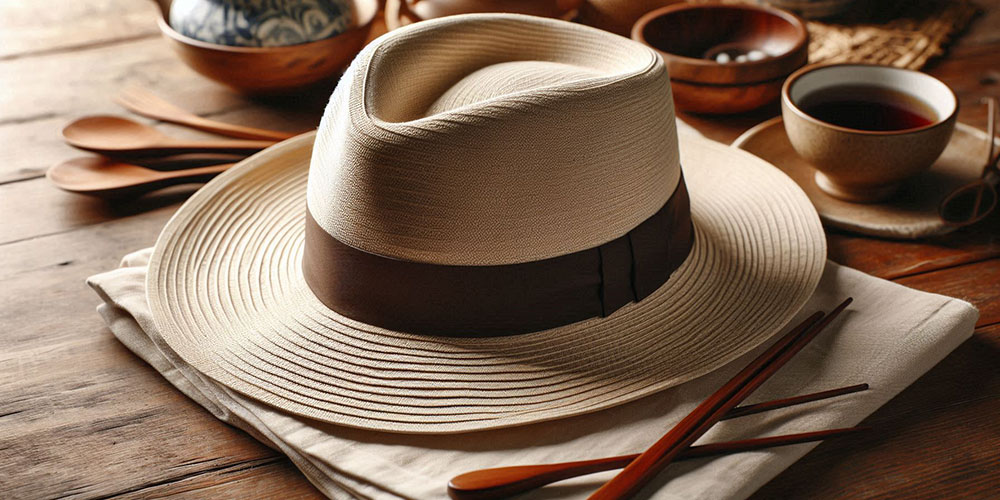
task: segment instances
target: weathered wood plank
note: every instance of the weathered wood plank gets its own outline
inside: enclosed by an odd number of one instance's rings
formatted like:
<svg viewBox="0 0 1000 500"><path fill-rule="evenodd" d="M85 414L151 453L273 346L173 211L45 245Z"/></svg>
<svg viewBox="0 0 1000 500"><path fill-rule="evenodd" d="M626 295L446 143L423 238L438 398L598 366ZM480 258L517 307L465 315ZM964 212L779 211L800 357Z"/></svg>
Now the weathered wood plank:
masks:
<svg viewBox="0 0 1000 500"><path fill-rule="evenodd" d="M99 299L83 284L87 275L115 267L124 253L151 244L170 211L162 210L139 217L131 217L73 232L9 244L0 254L1 286L0 340L0 423L0 491L13 498L71 496L85 498L128 492L140 487L167 484L212 471L222 477L257 461L275 460L276 454L236 429L221 423L163 380L161 376L128 351L108 331L94 309Z"/></svg>
<svg viewBox="0 0 1000 500"><path fill-rule="evenodd" d="M958 46L949 51L948 57L936 60L926 71L948 84L958 96L960 105L959 121L981 129L986 129L987 116L985 106L980 102L983 97L996 96L998 89L997 69L1000 69L1000 53L998 43L983 45Z"/></svg>
<svg viewBox="0 0 1000 500"><path fill-rule="evenodd" d="M963 299L975 305L981 311L977 326L991 325L1000 322L1000 259L992 259L986 261L924 273L895 280L896 282L913 288Z"/></svg>
<svg viewBox="0 0 1000 500"><path fill-rule="evenodd" d="M975 0L975 4L979 7L980 11L978 16L974 18L968 30L964 33L959 34L953 43L952 48L962 48L967 47L1000 44L1000 31L995 28L1000 25L1000 0Z"/></svg>
<svg viewBox="0 0 1000 500"><path fill-rule="evenodd" d="M0 245L47 235L59 233L98 223L155 210L172 210L195 189L197 185L180 186L133 201L109 203L99 199L60 191L43 177L30 180L0 185L0 213L4 214L4 221L0 228ZM150 224L150 235L154 238L159 229ZM6 248L3 252L15 252ZM112 239L115 235L106 235Z"/></svg>
<svg viewBox="0 0 1000 500"><path fill-rule="evenodd" d="M1000 355L1000 326L994 325L981 330L910 387L866 420L865 424L874 427L870 433L855 440L824 443L754 494L753 499L788 498L831 499L836 498L995 498L1000 480L1000 426L1000 372L996 361Z"/></svg>
<svg viewBox="0 0 1000 500"><path fill-rule="evenodd" d="M159 10L151 0L90 0L86 2L60 2L56 7L50 2L28 1L14 1L0 2L0 60L9 59L56 51L68 51L83 47L113 43L117 41L157 36L159 32L155 20Z"/></svg>
<svg viewBox="0 0 1000 500"><path fill-rule="evenodd" d="M3 120L24 122L41 113L58 116L103 112L115 109L110 100L119 85L133 79L148 85L187 88L202 86L208 91L211 87L205 85L204 80L174 58L163 40L152 38L132 42L64 53L47 54L0 62L0 84L5 90L0 96L0 109L4 109ZM229 93L219 88L217 92L225 94L215 97L221 101ZM236 102L236 97L231 97L230 105Z"/></svg>
<svg viewBox="0 0 1000 500"><path fill-rule="evenodd" d="M117 499L178 498L205 498L303 500L318 500L325 497L305 479L289 460L282 458L276 458L271 462L249 468L232 468L200 474L183 480L144 488L125 494L111 497Z"/></svg>
<svg viewBox="0 0 1000 500"><path fill-rule="evenodd" d="M861 236L839 231L828 231L829 257L837 262L886 279L893 279L1000 256L1000 211L979 223L944 236L914 241L888 240Z"/></svg>

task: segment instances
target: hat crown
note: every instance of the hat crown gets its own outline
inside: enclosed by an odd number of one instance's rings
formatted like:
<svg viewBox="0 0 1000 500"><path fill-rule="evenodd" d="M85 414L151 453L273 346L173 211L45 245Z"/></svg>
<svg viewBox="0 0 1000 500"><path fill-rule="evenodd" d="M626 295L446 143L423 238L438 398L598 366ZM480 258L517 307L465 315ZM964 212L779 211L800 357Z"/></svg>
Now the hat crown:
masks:
<svg viewBox="0 0 1000 500"><path fill-rule="evenodd" d="M662 208L679 183L680 173L673 107L666 67L652 50L616 35L561 21L515 15L491 14L456 16L416 24L392 32L374 41L355 59L335 90L319 128L309 175L308 207L317 224L340 242L370 253L401 260L452 265L503 265L538 260L592 248L622 236Z"/></svg>

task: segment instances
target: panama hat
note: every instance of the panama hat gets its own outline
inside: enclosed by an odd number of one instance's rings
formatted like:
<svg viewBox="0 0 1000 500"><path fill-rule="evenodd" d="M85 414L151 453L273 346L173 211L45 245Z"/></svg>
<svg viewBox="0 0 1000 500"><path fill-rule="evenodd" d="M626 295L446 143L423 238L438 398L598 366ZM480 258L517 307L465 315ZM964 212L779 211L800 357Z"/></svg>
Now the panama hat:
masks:
<svg viewBox="0 0 1000 500"><path fill-rule="evenodd" d="M412 24L373 41L352 63L334 92L317 131L285 141L242 162L200 189L170 220L156 244L147 279L147 297L166 346L211 380L287 412L334 424L388 432L447 433L482 430L562 418L613 406L665 389L718 368L777 334L812 294L824 267L826 243L817 214L796 184L769 164L747 153L689 135L678 141L667 71L655 52L624 38L568 22L518 15L481 13Z"/></svg>

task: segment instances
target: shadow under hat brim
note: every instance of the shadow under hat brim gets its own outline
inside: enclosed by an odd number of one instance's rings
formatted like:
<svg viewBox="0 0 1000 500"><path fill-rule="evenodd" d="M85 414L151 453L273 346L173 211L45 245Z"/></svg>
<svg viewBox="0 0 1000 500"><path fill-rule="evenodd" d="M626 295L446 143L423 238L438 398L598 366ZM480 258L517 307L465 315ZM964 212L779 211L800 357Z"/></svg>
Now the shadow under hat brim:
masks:
<svg viewBox="0 0 1000 500"><path fill-rule="evenodd" d="M826 242L818 216L802 190L779 170L750 154L688 134L682 134L681 159L690 193L696 237L692 252L667 283L643 301L627 305L607 318L595 318L548 330L512 336L453 338L410 334L358 323L323 306L305 284L301 270L306 188L314 132L281 143L242 162L199 190L172 218L157 241L147 277L148 301L165 343L185 361L219 383L282 410L329 423L372 430L405 433L455 433L507 427L567 417L618 405L688 381L722 366L763 343L781 329L813 294L825 264Z"/></svg>

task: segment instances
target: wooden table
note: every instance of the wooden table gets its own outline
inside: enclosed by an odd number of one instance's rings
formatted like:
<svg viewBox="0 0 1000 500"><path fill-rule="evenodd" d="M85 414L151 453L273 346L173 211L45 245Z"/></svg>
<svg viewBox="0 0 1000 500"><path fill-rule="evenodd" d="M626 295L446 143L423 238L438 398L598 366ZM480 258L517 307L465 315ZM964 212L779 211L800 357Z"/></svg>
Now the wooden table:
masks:
<svg viewBox="0 0 1000 500"><path fill-rule="evenodd" d="M87 114L125 114L110 101L121 86L135 81L200 114L232 122L301 131L318 123L326 93L276 101L250 101L196 75L173 56L155 28L153 3L137 0L37 1L0 3L0 232L0 498L88 498L165 496L243 498L314 498L319 495L286 459L239 431L221 423L173 388L114 338L94 311L98 299L84 284L85 277L115 267L126 252L152 245L163 224L192 190L180 187L137 201L113 205L56 190L43 176L47 166L80 154L60 142L59 129L71 119ZM863 444L824 443L761 490L758 498L959 497L998 497L1000 490L1000 222L1000 215L951 236L909 244L830 232L830 257L839 262L911 287L963 298L979 307L981 315L975 336L866 421L878 429ZM1000 95L1000 0L979 0L987 9L944 57L928 69L953 87L961 99L961 120L983 129L986 115L977 101L982 95ZM775 109L734 119L683 117L713 139L728 142ZM194 138L198 133L159 124L167 132Z"/></svg>

